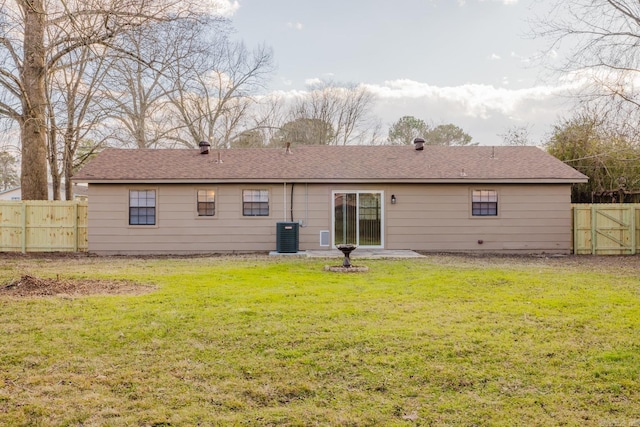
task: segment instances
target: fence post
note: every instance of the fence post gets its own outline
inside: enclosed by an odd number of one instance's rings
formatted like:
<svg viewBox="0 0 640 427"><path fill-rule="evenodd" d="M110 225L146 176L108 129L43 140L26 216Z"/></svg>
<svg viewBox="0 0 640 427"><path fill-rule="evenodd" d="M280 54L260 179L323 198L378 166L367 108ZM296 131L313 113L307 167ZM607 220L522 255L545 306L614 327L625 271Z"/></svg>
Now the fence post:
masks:
<svg viewBox="0 0 640 427"><path fill-rule="evenodd" d="M578 221L578 210L576 205L572 205L571 210L572 208L572 215L573 219L572 226L573 231L572 236L572 252L574 255L577 254L578 248L577 249L578 235L577 227Z"/></svg>
<svg viewBox="0 0 640 427"><path fill-rule="evenodd" d="M591 207L591 239L592 255L596 255L597 251L596 250L596 241L597 237L596 228L596 209L594 204L592 204Z"/></svg>
<svg viewBox="0 0 640 427"><path fill-rule="evenodd" d="M22 232L21 247L21 251L24 255L26 252L26 244L27 230L26 211L27 211L25 202L22 202L21 207L21 222Z"/></svg>
<svg viewBox="0 0 640 427"><path fill-rule="evenodd" d="M78 252L79 245L78 242L79 237L78 228L78 202L74 201L73 207L74 227L74 252Z"/></svg>
<svg viewBox="0 0 640 427"><path fill-rule="evenodd" d="M634 255L636 254L636 220L635 216L636 214L636 210L634 206L630 206L629 208L630 212L630 231L631 237L630 235L631 243L631 254Z"/></svg>

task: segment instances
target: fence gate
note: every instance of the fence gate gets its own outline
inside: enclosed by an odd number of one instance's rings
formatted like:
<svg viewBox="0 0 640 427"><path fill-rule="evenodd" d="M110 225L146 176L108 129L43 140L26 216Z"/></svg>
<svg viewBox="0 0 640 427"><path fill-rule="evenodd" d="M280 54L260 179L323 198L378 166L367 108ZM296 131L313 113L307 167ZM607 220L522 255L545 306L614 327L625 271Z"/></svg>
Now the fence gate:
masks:
<svg viewBox="0 0 640 427"><path fill-rule="evenodd" d="M614 255L636 254L638 239L636 233L640 229L637 225L640 215L637 214L640 209L640 205L636 204L575 204L573 208L573 250L575 254Z"/></svg>

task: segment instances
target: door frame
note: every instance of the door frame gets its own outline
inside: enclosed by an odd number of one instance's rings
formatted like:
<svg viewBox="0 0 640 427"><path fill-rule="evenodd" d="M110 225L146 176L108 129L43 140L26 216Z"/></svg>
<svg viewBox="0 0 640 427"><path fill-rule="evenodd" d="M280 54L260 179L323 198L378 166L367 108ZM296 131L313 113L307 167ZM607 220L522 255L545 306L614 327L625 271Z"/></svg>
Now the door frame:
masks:
<svg viewBox="0 0 640 427"><path fill-rule="evenodd" d="M335 232L335 198L336 194L357 194L358 203L356 212L358 220L356 223L356 233L359 241L359 214L360 206L359 202L360 198L360 194L379 194L381 203L380 204L380 245L374 245L362 246L358 245L359 248L383 249L385 244L385 194L384 190L354 190L346 189L344 190L332 190L331 195L331 222L330 226L331 232L331 246L335 247L336 243Z"/></svg>

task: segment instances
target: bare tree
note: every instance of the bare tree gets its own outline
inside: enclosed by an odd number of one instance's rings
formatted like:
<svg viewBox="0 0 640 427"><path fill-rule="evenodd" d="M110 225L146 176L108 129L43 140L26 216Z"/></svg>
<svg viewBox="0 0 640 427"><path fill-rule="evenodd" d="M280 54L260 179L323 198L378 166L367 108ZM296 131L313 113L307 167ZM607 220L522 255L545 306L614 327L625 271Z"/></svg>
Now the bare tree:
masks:
<svg viewBox="0 0 640 427"><path fill-rule="evenodd" d="M200 51L197 55L182 59L172 70L173 88L166 92L183 130L176 138L177 142L188 147L194 147L203 139L210 141L216 147L229 147L233 138L243 132L252 129L247 123L251 109L256 103L256 96L273 69L271 49L262 45L250 51L242 42L232 41L224 32L217 32L215 40L210 40L206 43L207 49Z"/></svg>
<svg viewBox="0 0 640 427"><path fill-rule="evenodd" d="M166 146L168 140L176 131L177 126L169 113L170 104L168 96L173 84L174 70L190 58L200 53L197 49L204 49L197 40L201 32L205 31L204 22L217 21L212 18L195 21L181 21L160 23L152 26L141 27L129 32L122 37L122 43L128 47L129 56L116 55L110 59L102 95L104 108L109 111L109 126L112 131L112 142L119 146L139 148L155 148Z"/></svg>
<svg viewBox="0 0 640 427"><path fill-rule="evenodd" d="M336 144L345 145L351 141L362 141L369 132L371 124L370 115L371 109L374 102L374 95L362 85L357 86L351 85L343 89L342 107L339 112L336 125Z"/></svg>
<svg viewBox="0 0 640 427"><path fill-rule="evenodd" d="M516 125L506 129L504 133L497 135L503 139L503 145L514 146L525 146L536 145L531 141L530 134L530 125Z"/></svg>
<svg viewBox="0 0 640 427"><path fill-rule="evenodd" d="M18 176L16 172L16 166L17 162L14 156L12 156L9 152L5 151L0 151L0 191L5 191L18 186L19 182Z"/></svg>
<svg viewBox="0 0 640 427"><path fill-rule="evenodd" d="M340 85L325 82L312 89L308 94L297 101L291 110L290 123L304 119L311 120L315 123L325 123L330 125L332 129L332 134L327 142L319 140L317 144L345 145L352 142L360 142L366 140L370 133L372 122L371 110L374 100L374 95L363 86L349 85Z"/></svg>
<svg viewBox="0 0 640 427"><path fill-rule="evenodd" d="M45 63L46 53L44 31L46 26L44 5L42 0L21 0L17 2L24 18L24 34L22 50L9 42L5 44L16 62L15 68L21 71L18 75L13 74L6 76L8 85L20 99L21 106L20 110L7 111L8 115L17 118L20 124L22 148L21 189L22 199L48 199L46 159L46 125L45 112L46 100L45 81L47 64ZM19 57L22 52L23 58Z"/></svg>
<svg viewBox="0 0 640 427"><path fill-rule="evenodd" d="M247 124L248 128L262 133L262 141L265 146L278 145L279 141L278 138L281 133L281 130L286 120L286 102L283 96L273 93L266 96L256 98L257 102L252 106L252 110L249 116L250 120Z"/></svg>
<svg viewBox="0 0 640 427"><path fill-rule="evenodd" d="M188 2L176 0L151 0L143 2L133 2L125 0L4 0L0 9L0 86L2 90L0 97L0 116L16 121L20 124L22 161L21 177L23 199L47 199L47 192L47 77L76 51L84 48L98 46L128 55L127 50L119 43L121 35L152 22L181 19L188 15L190 6Z"/></svg>
<svg viewBox="0 0 640 427"><path fill-rule="evenodd" d="M635 128L634 133L638 134L637 126L640 108L640 95L636 84L640 74L640 9L638 0L557 0L547 15L539 19L534 30L537 36L546 38L550 42L548 48L553 58L558 50L567 56L561 66L555 68L565 76L570 76L571 81L581 83L575 94L580 101L589 104L598 104L598 108L605 108L613 113L610 118L616 117L619 125L627 127L631 124ZM630 134L630 130L624 132Z"/></svg>

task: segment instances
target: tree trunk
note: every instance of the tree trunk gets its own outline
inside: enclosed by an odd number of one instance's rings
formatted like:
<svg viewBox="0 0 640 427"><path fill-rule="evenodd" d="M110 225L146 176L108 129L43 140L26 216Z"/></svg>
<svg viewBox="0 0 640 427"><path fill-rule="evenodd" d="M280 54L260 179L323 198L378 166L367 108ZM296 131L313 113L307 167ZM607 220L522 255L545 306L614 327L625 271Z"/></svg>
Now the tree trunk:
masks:
<svg viewBox="0 0 640 427"><path fill-rule="evenodd" d="M73 200L72 184L73 168L73 162L75 154L75 149L73 148L75 137L74 139L75 130L72 126L68 126L64 141L63 171L65 182L65 200Z"/></svg>
<svg viewBox="0 0 640 427"><path fill-rule="evenodd" d="M51 111L49 112L50 124L48 132L48 139L50 142L48 145L48 161L49 173L51 180L52 192L53 200L60 200L61 175L57 161L58 155L57 145L52 141L57 141L57 130L54 118Z"/></svg>
<svg viewBox="0 0 640 427"><path fill-rule="evenodd" d="M22 200L48 200L47 175L46 130L45 115L46 98L45 81L45 55L44 40L45 18L42 0L23 0L22 4L25 15L25 22L23 78L25 92L22 103L23 110L21 124L22 161L21 172Z"/></svg>
<svg viewBox="0 0 640 427"><path fill-rule="evenodd" d="M49 121L48 126L47 136L49 143L47 146L48 152L48 165L52 188L53 200L59 200L61 177L57 160L58 156L58 151L56 143L57 139L57 127L55 114L50 103L47 107L47 112Z"/></svg>

